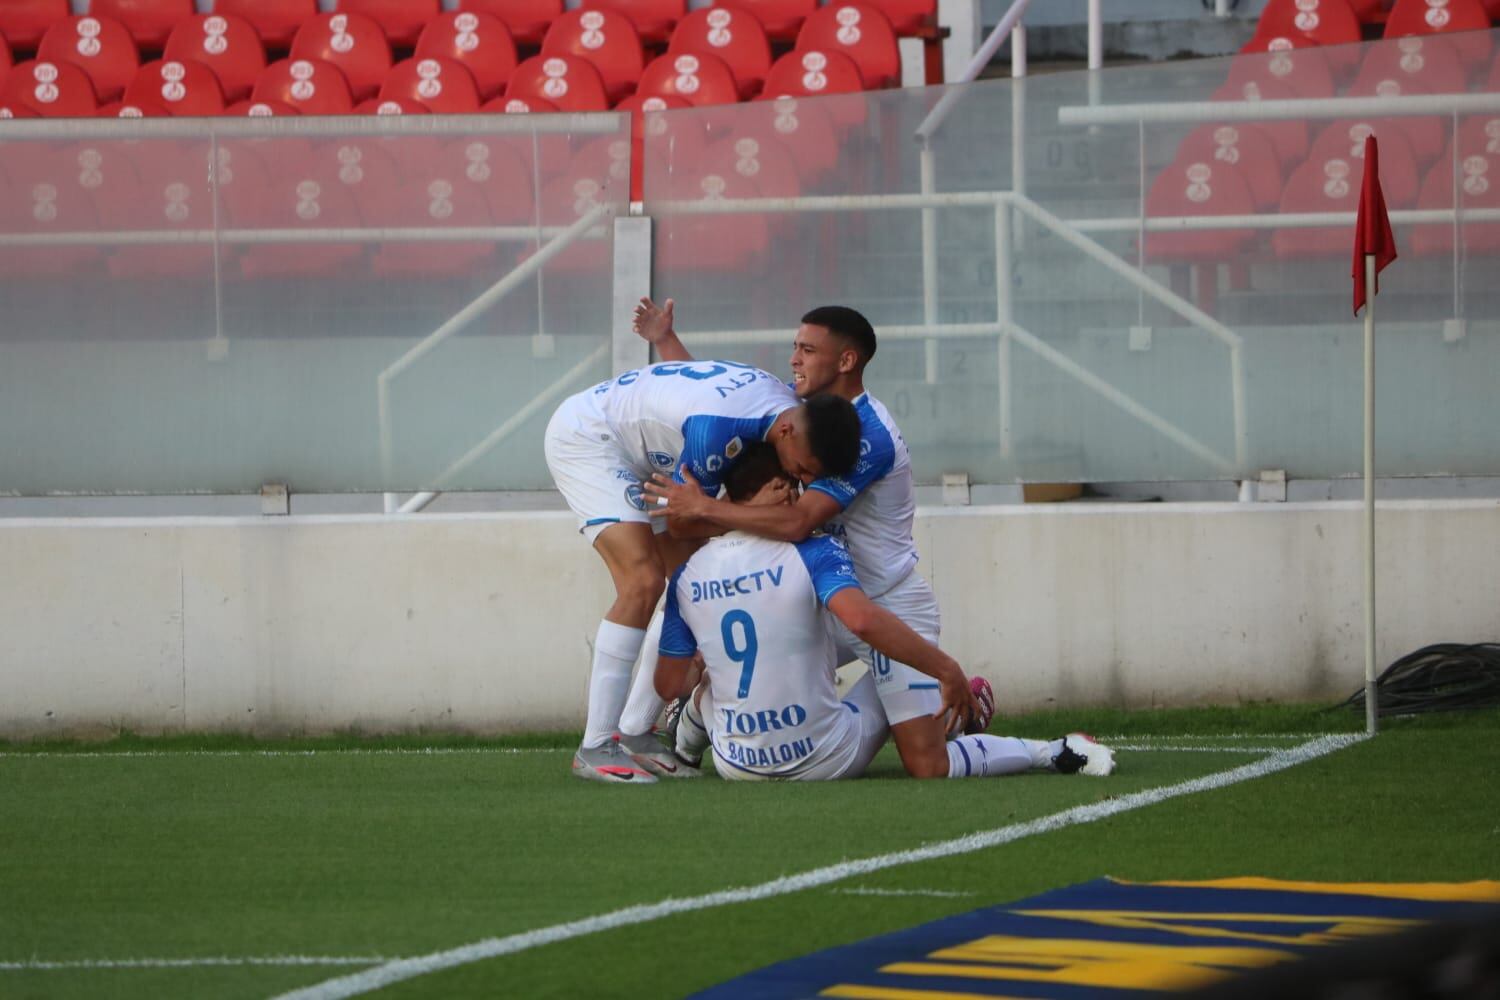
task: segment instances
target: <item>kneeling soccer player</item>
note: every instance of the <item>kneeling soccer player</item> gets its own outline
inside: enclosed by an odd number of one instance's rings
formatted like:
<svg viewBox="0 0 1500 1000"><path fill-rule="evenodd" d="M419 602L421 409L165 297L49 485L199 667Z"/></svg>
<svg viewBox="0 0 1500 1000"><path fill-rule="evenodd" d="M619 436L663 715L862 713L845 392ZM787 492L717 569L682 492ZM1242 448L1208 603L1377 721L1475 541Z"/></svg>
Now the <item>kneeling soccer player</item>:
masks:
<svg viewBox="0 0 1500 1000"><path fill-rule="evenodd" d="M660 696L670 699L692 693L676 727L676 753L693 767L711 745L719 774L730 779L827 780L860 776L888 737L889 725L872 677L865 672L841 702L835 688L835 646L823 619L823 607L870 646L939 680L944 716L970 716L976 709L969 683L957 662L863 595L845 546L833 537L815 536L795 545L734 531L708 542L677 571L670 583L655 681ZM1010 774L1040 768L1069 773L1108 774L1113 767L1112 753L1080 733L1049 742L981 734L958 737L949 744L959 762L950 772L953 776ZM773 449L752 445L723 482L731 502L758 505L795 502L795 484L782 470ZM701 684L690 659L700 650L707 668Z"/></svg>

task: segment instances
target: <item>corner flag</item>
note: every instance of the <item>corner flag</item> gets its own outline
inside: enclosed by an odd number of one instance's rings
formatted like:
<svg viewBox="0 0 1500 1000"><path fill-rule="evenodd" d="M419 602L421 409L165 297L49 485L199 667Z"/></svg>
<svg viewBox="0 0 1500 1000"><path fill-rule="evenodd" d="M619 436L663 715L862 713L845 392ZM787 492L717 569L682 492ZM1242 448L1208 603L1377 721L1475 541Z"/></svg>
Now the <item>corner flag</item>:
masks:
<svg viewBox="0 0 1500 1000"><path fill-rule="evenodd" d="M1357 217L1352 272L1354 283L1353 310L1356 316L1367 300L1365 257L1373 254L1375 258L1375 286L1368 294L1378 294L1378 273L1398 257L1395 242L1379 180L1377 143L1374 134L1365 137L1364 172Z"/></svg>

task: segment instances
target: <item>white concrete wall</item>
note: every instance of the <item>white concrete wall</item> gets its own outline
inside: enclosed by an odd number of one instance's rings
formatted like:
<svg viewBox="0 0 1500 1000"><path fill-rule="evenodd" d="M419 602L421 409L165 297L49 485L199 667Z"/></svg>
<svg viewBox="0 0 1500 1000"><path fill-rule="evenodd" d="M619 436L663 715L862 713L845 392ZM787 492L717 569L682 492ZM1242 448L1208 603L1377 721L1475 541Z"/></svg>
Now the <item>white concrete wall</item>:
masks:
<svg viewBox="0 0 1500 1000"><path fill-rule="evenodd" d="M592 631L610 598L606 574L565 513L414 516L0 521L0 736L92 733L120 726L145 731L214 730L523 730L581 725ZM1280 505L1078 505L922 509L917 528L926 571L943 603L946 645L969 670L990 676L1005 710L1089 704L1153 705L1342 697L1362 682L1360 510L1356 503ZM1476 642L1500 638L1500 502L1407 501L1382 504L1379 519L1380 664L1437 641Z"/></svg>

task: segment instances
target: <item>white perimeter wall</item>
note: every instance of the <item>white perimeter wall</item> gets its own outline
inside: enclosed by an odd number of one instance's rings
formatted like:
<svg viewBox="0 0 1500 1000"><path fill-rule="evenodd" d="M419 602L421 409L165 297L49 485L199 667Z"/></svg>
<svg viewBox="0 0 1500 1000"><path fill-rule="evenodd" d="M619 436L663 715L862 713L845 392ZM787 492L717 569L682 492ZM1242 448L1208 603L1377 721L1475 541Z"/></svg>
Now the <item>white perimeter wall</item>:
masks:
<svg viewBox="0 0 1500 1000"><path fill-rule="evenodd" d="M0 736L88 734L123 726L141 731L518 730L581 726L592 633L610 598L606 574L565 513L162 520L0 520ZM1342 697L1363 683L1359 504L1196 504L1024 506L922 509L916 535L944 611L944 644L969 670L992 678L1003 710L1094 704L1137 706ZM1500 640L1500 503L1493 501L1382 503L1378 520L1380 666L1429 642Z"/></svg>

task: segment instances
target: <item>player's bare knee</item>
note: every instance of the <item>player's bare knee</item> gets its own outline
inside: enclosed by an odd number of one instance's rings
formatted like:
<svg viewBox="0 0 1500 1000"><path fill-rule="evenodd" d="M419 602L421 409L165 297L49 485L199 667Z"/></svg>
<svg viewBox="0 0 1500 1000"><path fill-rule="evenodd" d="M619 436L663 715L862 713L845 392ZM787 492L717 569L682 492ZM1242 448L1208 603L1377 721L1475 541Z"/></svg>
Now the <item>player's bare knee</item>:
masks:
<svg viewBox="0 0 1500 1000"><path fill-rule="evenodd" d="M925 748L921 751L902 755L903 765L910 776L917 779L946 778L949 768L949 762L946 747L939 747L937 753Z"/></svg>
<svg viewBox="0 0 1500 1000"><path fill-rule="evenodd" d="M648 617L654 612L665 589L665 582L660 567L653 562L643 562L621 577L620 582L619 601L639 613L643 613Z"/></svg>

